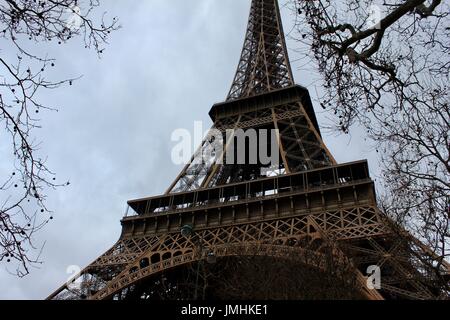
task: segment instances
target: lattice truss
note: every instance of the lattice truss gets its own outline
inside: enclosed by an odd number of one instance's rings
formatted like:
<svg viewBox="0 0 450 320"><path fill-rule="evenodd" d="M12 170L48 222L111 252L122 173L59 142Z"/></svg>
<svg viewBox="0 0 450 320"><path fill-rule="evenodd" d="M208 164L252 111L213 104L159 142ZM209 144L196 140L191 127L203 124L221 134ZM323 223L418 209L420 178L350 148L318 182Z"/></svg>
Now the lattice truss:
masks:
<svg viewBox="0 0 450 320"><path fill-rule="evenodd" d="M280 167L271 168L274 173L280 173L293 172L315 168L335 162L324 145L320 136L314 128L303 107L298 103L278 107L274 109L242 114L217 121L199 148L174 182L166 192L177 192L194 190L198 188L254 179L261 177L261 170L260 166L238 165L217 165L214 160L206 155L221 157L227 153L213 154L214 147L211 142L212 132L218 130L256 128L270 124L272 128L280 130L280 154L283 160ZM247 31L241 56L235 77L228 96L227 100L234 100L272 91L273 90L292 86L294 83L286 47L280 13L277 0L252 0ZM223 141L227 143L224 136Z"/></svg>
<svg viewBox="0 0 450 320"><path fill-rule="evenodd" d="M279 152L281 160L279 167L270 169L277 174L304 171L331 165L335 163L334 159L326 147L321 137L313 125L304 108L300 102L296 102L248 113L228 117L216 122L213 129L223 132L222 140L225 150L229 144L225 135L226 130L255 128L274 129L278 130L278 150L273 152ZM261 167L257 165L240 165L226 164L224 161L218 165L216 159L221 159L222 153L214 154L214 143L211 139L212 135L208 134L197 151L169 189L168 192L192 191L201 187L211 187L224 184L252 180L263 177L261 173ZM213 155L212 159L207 155Z"/></svg>
<svg viewBox="0 0 450 320"><path fill-rule="evenodd" d="M448 296L448 264L434 256L432 252L413 237L393 232L389 221L382 218L373 199L370 204L357 201L343 205L333 210L323 207L311 208L309 212L289 216L236 223L198 229L192 236L184 237L179 232L153 233L143 236L124 235L113 247L82 271L72 283L65 284L48 298L55 299L121 299L137 292L138 285L144 281L155 281L168 270L185 267L204 259L205 254L213 253L217 257L224 257L261 255L297 259L305 264L323 269L326 255L330 248L337 260L353 270L361 291L369 299L398 298L421 299L432 299ZM237 71L227 101L248 97L293 85L293 78L288 59L277 0L253 0L245 41ZM216 120L212 129L223 133L228 129L264 128L278 130L278 151L282 160L277 168L270 168L279 174L311 170L336 164L300 101L240 113ZM213 146L214 133L207 136L197 151L167 191L173 193L262 178L261 167L249 165L230 165L217 162L217 157L222 157ZM366 284L366 268L370 265L381 266L381 290L368 290ZM224 139L226 153L228 142ZM445 281L447 287L439 287ZM171 288L177 288L175 283Z"/></svg>
<svg viewBox="0 0 450 320"><path fill-rule="evenodd" d="M143 280L158 279L161 273L173 268L183 267L205 258L205 255L213 253L216 257L239 256L270 256L296 259L302 263L322 269L327 259L325 252L332 247L335 257L347 268L353 268L355 277L360 285L361 293L370 299L383 299L383 297L416 299L437 299L442 292L434 287L440 276L435 273L436 258L413 237L400 237L391 233L375 207L371 206L350 206L336 210L267 221L261 221L201 230L191 236L185 237L178 232L154 235L146 237L122 239L78 275L74 282L61 287L51 298L56 299L122 299ZM380 266L382 274L381 290L368 290L366 283L366 267L373 264ZM448 265L442 265L442 271L448 270Z"/></svg>
<svg viewBox="0 0 450 320"><path fill-rule="evenodd" d="M259 0L257 1L252 1L250 15L244 44L241 56L235 77L228 96L227 100L231 100L249 96L293 85L293 78L287 52L279 9L277 0Z"/></svg>

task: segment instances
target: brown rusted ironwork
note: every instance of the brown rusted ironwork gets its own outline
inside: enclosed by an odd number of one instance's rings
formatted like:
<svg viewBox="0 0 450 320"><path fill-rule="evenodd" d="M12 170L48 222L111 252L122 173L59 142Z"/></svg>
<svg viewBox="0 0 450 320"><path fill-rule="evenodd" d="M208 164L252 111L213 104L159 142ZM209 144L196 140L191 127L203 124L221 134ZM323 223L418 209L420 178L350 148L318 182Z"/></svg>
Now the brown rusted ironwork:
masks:
<svg viewBox="0 0 450 320"><path fill-rule="evenodd" d="M243 50L227 101L213 106L210 113L214 129L224 132L228 129L278 129L278 148L282 161L278 164L278 176L264 176L257 165L238 165L223 163L195 161L196 157L202 156L208 146L206 139L164 195L128 201L130 212L122 221L122 233L117 243L77 275L78 287L66 283L48 297L52 299L126 299L131 296L145 298L144 291L140 292L143 283L161 284L160 276L165 272L180 269L205 259L205 255L212 255L219 259L252 255L298 260L319 270L325 269L325 248L329 248L338 262L352 270L362 297L375 300L395 298L418 299L437 299L447 294L436 285L438 278L448 273L449 265L442 262L442 273L437 275L434 263L437 259L429 249L407 233L392 228L390 220L381 214L377 206L374 187L366 160L338 165L324 144L307 89L294 84L285 43L277 0L253 0ZM380 266L382 276L381 289L368 289L366 268L371 265ZM180 286L173 285L164 292L180 290ZM184 234L180 232L184 227L193 234Z"/></svg>

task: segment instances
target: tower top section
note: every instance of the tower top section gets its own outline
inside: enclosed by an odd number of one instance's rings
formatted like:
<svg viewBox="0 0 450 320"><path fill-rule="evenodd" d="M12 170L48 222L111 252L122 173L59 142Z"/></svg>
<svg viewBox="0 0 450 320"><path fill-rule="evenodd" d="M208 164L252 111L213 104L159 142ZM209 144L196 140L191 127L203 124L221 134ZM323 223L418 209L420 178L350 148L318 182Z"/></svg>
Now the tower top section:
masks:
<svg viewBox="0 0 450 320"><path fill-rule="evenodd" d="M248 97L278 89L292 86L294 82L285 41L280 12L277 0L252 0L249 19L243 48L235 77L226 101Z"/></svg>

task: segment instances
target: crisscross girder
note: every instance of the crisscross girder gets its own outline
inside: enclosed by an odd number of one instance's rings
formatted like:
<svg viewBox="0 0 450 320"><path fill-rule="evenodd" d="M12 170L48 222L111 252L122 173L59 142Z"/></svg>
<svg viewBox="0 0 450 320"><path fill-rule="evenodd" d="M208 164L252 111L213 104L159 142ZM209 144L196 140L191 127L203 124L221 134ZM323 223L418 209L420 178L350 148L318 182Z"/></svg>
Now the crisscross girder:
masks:
<svg viewBox="0 0 450 320"><path fill-rule="evenodd" d="M278 3L278 0L252 0L247 30L243 48L235 77L227 98L227 100L232 100L240 98L247 97L277 89L287 87L294 84L291 67L289 61Z"/></svg>

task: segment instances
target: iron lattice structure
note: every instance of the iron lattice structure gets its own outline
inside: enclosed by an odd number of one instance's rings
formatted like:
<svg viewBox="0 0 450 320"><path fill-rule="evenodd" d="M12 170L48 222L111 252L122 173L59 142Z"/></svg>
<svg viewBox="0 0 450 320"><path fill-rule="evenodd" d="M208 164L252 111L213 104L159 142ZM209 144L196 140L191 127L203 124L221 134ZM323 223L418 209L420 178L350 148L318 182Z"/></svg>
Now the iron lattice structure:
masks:
<svg viewBox="0 0 450 320"><path fill-rule="evenodd" d="M281 161L275 167L263 168L262 164L240 164L220 163L212 157L204 160L204 154L211 154L211 137L207 136L192 158L164 195L129 201L133 213L122 220L122 233L117 243L78 274L73 283L66 283L51 295L49 299L164 299L197 298L199 282L203 285L203 291L214 296L221 281L207 287L206 277L199 277L199 271L204 269L203 261L213 258L219 265L231 259L238 262L245 257L267 257L279 260L285 259L314 269L319 273L332 273L340 278L344 273L335 269L345 270L359 296L368 299L436 299L448 296L448 264L437 257L424 245L405 231L395 227L378 209L374 187L366 160L338 165L323 142L309 94L307 89L294 84L285 43L277 0L252 0L250 15L244 45L235 78L226 101L213 106L210 112L214 130L221 132L231 129L277 129L277 146ZM372 264L381 268L381 288L374 290L367 287L367 268ZM179 233L184 225L194 230L190 235ZM190 270L197 270L196 280L187 280ZM189 295L189 288L195 286L195 296ZM292 270L293 278L300 270Z"/></svg>

